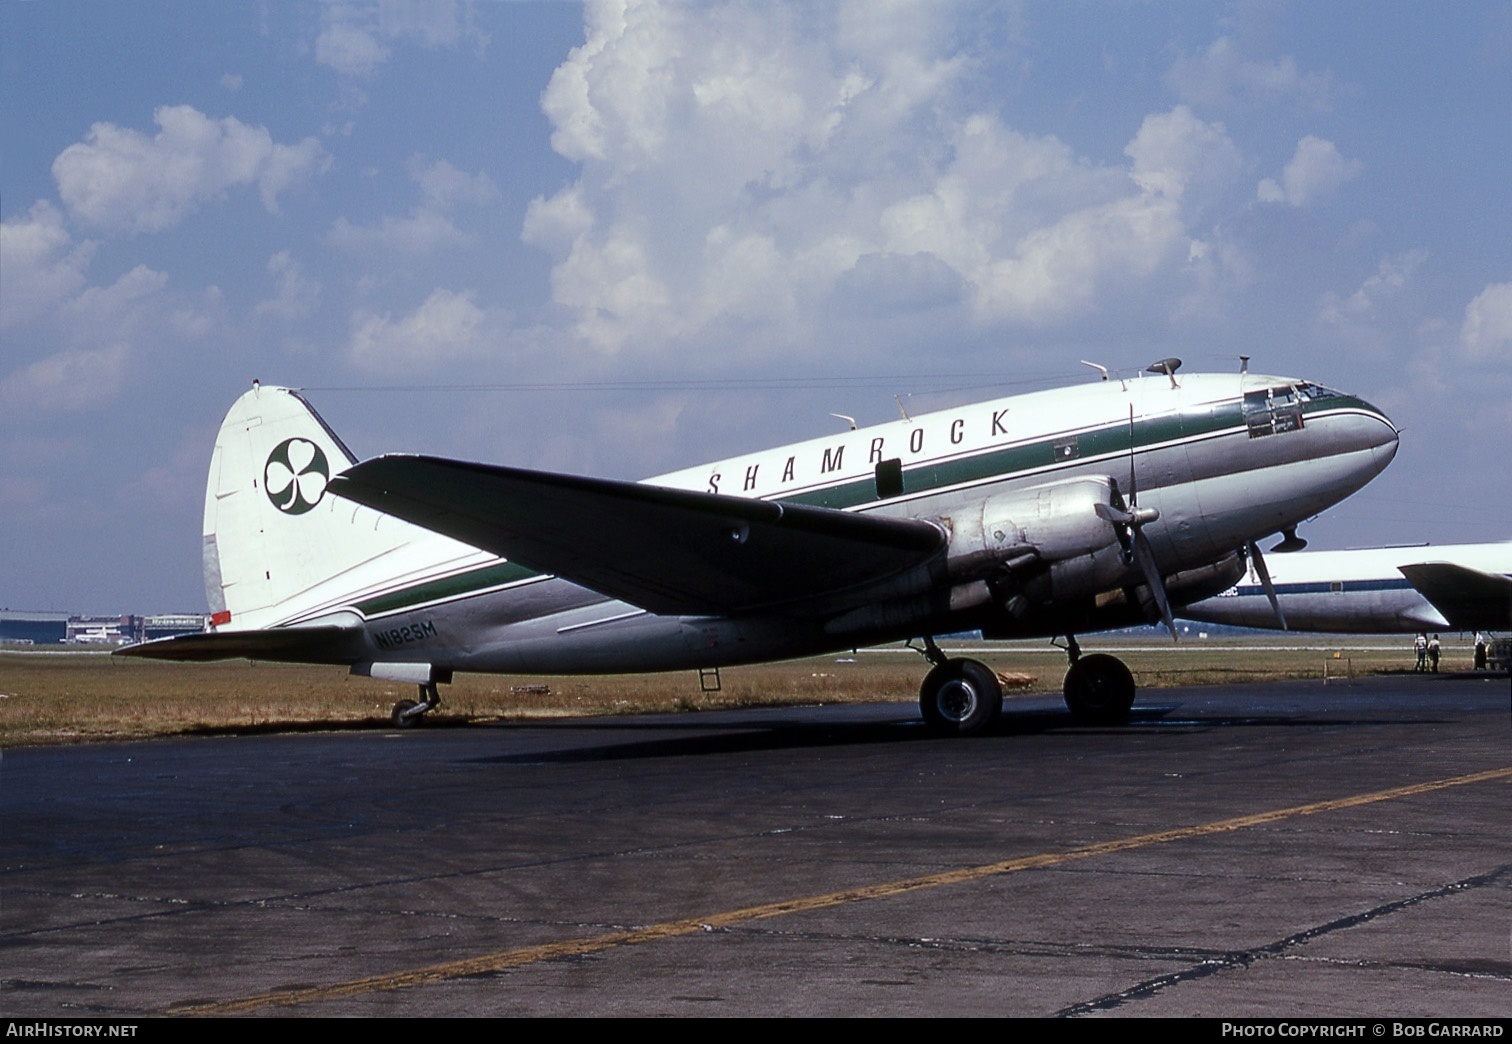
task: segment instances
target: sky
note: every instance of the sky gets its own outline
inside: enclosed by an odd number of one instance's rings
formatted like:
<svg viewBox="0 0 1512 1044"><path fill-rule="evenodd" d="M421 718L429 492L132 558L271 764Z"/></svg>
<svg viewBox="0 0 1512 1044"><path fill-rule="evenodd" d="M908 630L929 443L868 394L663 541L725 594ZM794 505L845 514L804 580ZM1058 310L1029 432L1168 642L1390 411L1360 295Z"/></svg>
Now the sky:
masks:
<svg viewBox="0 0 1512 1044"><path fill-rule="evenodd" d="M1175 355L1189 372L1250 370L1305 378L1367 397L1403 429L1397 461L1365 490L1301 528L1314 549L1512 538L1512 118L1512 3L1253 2L608 2L150 3L6 0L0 21L0 608L101 613L203 611L199 540L206 466L221 416L254 379L299 388L359 456L412 452L631 479L838 430L834 412L866 422L1095 378L1082 359L1127 372Z"/></svg>

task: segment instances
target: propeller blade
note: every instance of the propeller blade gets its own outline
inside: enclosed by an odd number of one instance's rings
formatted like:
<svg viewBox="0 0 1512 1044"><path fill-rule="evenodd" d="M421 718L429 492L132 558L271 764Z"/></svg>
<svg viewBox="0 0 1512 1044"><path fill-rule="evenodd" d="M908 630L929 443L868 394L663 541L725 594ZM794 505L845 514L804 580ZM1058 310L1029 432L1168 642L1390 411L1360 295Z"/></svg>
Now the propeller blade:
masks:
<svg viewBox="0 0 1512 1044"><path fill-rule="evenodd" d="M1256 542L1250 540L1247 550L1277 620L1282 630L1289 630L1265 561Z"/></svg>
<svg viewBox="0 0 1512 1044"><path fill-rule="evenodd" d="M1137 508L1137 491L1135 463L1135 428L1134 407L1131 401L1129 407L1129 465L1130 469L1129 492L1129 505L1131 509Z"/></svg>
<svg viewBox="0 0 1512 1044"><path fill-rule="evenodd" d="M1135 556L1160 613L1161 620L1165 623L1174 640L1179 640L1168 598L1159 569L1148 540L1140 528L1134 527L1133 534Z"/></svg>

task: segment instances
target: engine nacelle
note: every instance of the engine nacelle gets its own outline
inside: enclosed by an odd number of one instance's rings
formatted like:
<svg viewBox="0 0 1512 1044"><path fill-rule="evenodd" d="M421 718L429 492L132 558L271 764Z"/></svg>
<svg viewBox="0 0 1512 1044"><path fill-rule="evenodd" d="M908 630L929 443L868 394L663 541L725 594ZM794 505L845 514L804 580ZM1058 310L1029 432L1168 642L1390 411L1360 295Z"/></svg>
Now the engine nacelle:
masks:
<svg viewBox="0 0 1512 1044"><path fill-rule="evenodd" d="M1076 601L1042 609L1021 617L1002 609L987 609L979 625L984 637L990 639L1015 639L1061 635L1140 625L1151 621L1149 608L1121 588ZM1230 553L1217 562L1170 574L1165 579L1168 594L1173 604L1180 606L1208 598L1232 586L1245 575L1244 559L1238 553Z"/></svg>
<svg viewBox="0 0 1512 1044"><path fill-rule="evenodd" d="M994 601L1013 610L1035 603L1072 599L1118 587L1129 572L1115 526L1098 514L1099 504L1107 508L1112 502L1112 485L1109 479L1080 478L990 498L968 511L943 521L951 533L947 562L951 577L963 592L952 608L966 608L964 603Z"/></svg>

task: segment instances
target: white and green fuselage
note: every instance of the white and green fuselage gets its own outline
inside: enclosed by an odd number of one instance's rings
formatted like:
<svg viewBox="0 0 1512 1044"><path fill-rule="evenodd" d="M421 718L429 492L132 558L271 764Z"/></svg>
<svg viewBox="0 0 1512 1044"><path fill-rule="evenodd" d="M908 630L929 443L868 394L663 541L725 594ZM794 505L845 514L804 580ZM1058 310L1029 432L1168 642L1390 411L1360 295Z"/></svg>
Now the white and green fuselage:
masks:
<svg viewBox="0 0 1512 1044"><path fill-rule="evenodd" d="M218 636L186 652L349 664L354 670L423 682L455 672L588 673L717 667L970 629L1027 636L1081 632L1140 620L1142 579L1107 505L1138 507L1144 536L1175 603L1212 596L1243 574L1239 551L1258 538L1296 526L1359 489L1391 461L1398 435L1382 412L1357 398L1288 378L1235 374L1109 380L990 401L827 436L658 476L638 485L696 493L659 506L653 541L617 544L616 490L589 489L566 508L523 504L513 525L560 530L554 551L504 556L436 531L470 534L487 522L448 523L469 511L465 484L417 508L393 507L427 523L420 526L365 504L399 504L398 470L361 465L328 490L325 485L357 462L302 398L282 388L256 387L235 403L218 437L204 516L206 582ZM828 533L836 512L882 519L873 569L868 534L840 533L833 559L807 534L799 556L763 558L755 571L731 572L729 604L720 601L717 579L729 563L709 557L710 581L698 577L702 520L734 501L761 501L774 526L795 518ZM817 565L834 560L840 579L816 581ZM727 529L735 544L747 540L743 522ZM624 574L625 583L568 581ZM687 518L686 555L677 528ZM510 472L510 483L539 473Z"/></svg>

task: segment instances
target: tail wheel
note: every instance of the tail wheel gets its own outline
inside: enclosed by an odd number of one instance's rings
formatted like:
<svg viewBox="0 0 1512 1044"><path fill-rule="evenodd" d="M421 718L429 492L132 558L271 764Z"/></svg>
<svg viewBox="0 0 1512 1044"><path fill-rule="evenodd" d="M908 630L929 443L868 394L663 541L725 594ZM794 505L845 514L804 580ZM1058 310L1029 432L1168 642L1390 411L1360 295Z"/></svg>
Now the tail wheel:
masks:
<svg viewBox="0 0 1512 1044"><path fill-rule="evenodd" d="M926 677L920 690L920 708L925 721L931 730L942 735L975 735L989 727L1000 716L1002 700L1001 687L994 673L981 663L968 659L950 659L934 667Z"/></svg>
<svg viewBox="0 0 1512 1044"><path fill-rule="evenodd" d="M391 719L394 726L401 728L411 728L421 723L425 715L440 705L439 687L435 681L419 684L420 701L402 700L396 703L391 712Z"/></svg>
<svg viewBox="0 0 1512 1044"><path fill-rule="evenodd" d="M1078 722L1089 724L1119 724L1127 721L1136 693L1136 685L1128 668L1118 658L1104 654L1093 654L1080 657L1067 672L1063 689L1066 705Z"/></svg>

